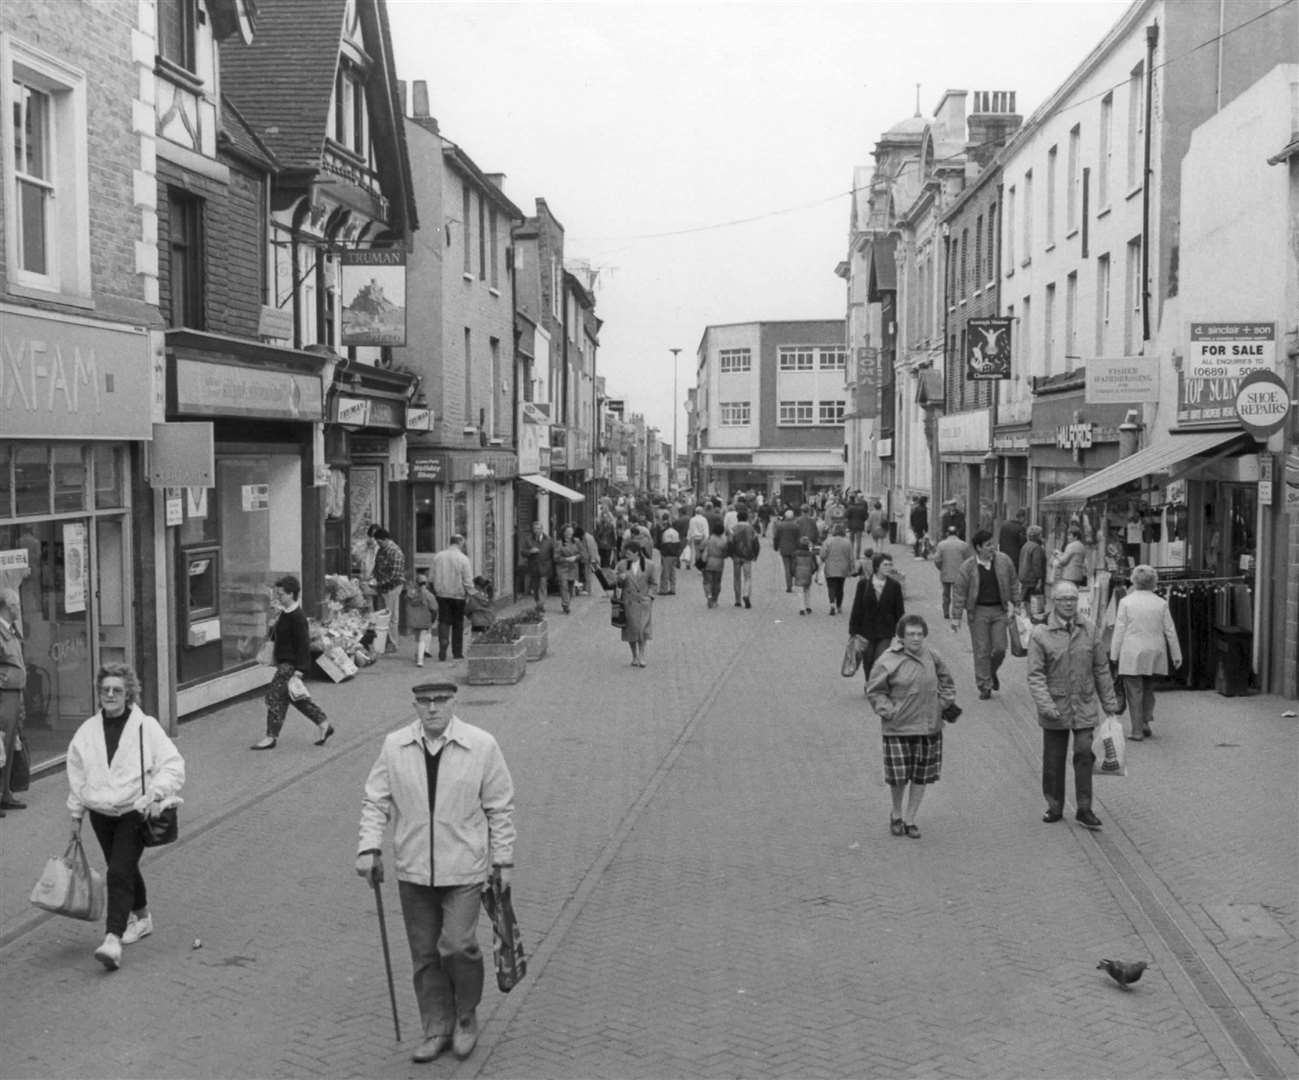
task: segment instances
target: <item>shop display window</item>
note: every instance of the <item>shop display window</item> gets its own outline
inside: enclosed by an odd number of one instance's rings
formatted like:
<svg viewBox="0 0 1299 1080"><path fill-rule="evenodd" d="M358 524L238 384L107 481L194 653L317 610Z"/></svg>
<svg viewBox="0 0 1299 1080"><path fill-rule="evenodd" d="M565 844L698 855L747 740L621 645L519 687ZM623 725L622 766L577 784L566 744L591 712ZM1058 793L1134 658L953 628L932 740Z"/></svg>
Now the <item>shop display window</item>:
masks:
<svg viewBox="0 0 1299 1080"><path fill-rule="evenodd" d="M17 444L13 452L13 478L16 514L21 517L49 514L51 505L50 478L50 447L45 444L27 445Z"/></svg>
<svg viewBox="0 0 1299 1080"><path fill-rule="evenodd" d="M123 449L108 445L97 445L92 449L95 483L95 508L100 509L119 508L125 506L124 483Z"/></svg>
<svg viewBox="0 0 1299 1080"><path fill-rule="evenodd" d="M81 446L76 445L55 445L52 450L53 498L55 513L74 513L86 509L86 467Z"/></svg>

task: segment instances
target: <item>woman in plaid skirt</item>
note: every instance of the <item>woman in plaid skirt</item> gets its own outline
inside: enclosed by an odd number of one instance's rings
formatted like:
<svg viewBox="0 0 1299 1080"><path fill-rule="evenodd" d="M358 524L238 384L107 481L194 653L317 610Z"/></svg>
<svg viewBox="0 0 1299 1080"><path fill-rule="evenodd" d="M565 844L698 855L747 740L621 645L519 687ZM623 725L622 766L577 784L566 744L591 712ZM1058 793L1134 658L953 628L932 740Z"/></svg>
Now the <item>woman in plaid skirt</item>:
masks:
<svg viewBox="0 0 1299 1080"><path fill-rule="evenodd" d="M927 785L937 782L941 773L943 709L955 703L955 684L944 660L927 645L927 624L919 615L904 615L896 626L896 640L876 661L867 680L866 695L882 723L885 782L889 785L892 799L890 834L919 839L921 834L915 819ZM908 783L911 791L903 803Z"/></svg>

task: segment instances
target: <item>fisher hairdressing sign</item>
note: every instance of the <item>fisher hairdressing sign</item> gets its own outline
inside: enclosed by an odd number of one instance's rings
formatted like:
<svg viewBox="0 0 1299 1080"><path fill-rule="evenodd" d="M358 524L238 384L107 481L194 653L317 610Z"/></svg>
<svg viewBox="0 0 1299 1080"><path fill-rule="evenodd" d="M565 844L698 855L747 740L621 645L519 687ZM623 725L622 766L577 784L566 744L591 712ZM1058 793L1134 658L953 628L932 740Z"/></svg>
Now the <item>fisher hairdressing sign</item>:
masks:
<svg viewBox="0 0 1299 1080"><path fill-rule="evenodd" d="M1202 424L1220 425L1237 419L1235 404L1241 381L1252 372L1276 370L1276 324L1272 322L1201 323L1193 321L1190 325L1188 346L1179 379L1178 423L1183 426Z"/></svg>

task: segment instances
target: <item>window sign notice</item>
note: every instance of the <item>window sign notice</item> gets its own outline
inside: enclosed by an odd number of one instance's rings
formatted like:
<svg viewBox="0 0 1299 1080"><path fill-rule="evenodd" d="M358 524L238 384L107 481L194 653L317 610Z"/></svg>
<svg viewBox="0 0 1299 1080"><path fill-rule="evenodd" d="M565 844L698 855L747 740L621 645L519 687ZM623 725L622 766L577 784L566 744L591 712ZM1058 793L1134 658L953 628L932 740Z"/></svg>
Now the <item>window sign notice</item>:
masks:
<svg viewBox="0 0 1299 1080"><path fill-rule="evenodd" d="M242 486L242 509L246 512L261 511L269 509L269 484L249 484Z"/></svg>
<svg viewBox="0 0 1299 1080"><path fill-rule="evenodd" d="M1276 354L1276 323L1192 323L1186 376L1193 379L1240 378L1254 370L1274 369Z"/></svg>

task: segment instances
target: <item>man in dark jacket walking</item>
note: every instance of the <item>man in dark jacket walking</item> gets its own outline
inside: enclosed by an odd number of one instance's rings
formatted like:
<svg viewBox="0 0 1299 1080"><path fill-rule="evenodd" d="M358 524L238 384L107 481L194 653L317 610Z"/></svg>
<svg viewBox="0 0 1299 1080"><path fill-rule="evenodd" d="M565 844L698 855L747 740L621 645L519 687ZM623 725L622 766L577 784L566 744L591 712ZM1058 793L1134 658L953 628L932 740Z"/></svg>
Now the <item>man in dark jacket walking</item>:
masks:
<svg viewBox="0 0 1299 1080"><path fill-rule="evenodd" d="M751 609L752 569L753 561L757 558L760 546L756 532L749 522L748 510L741 504L736 514L737 522L729 539L729 548L732 562L735 605Z"/></svg>
<svg viewBox="0 0 1299 1080"><path fill-rule="evenodd" d="M910 516L910 524L913 535L913 553L916 558L924 558L924 552L928 530L928 517L927 498L922 495L916 497Z"/></svg>
<svg viewBox="0 0 1299 1080"><path fill-rule="evenodd" d="M799 549L801 535L798 525L794 518L792 509L787 509L782 519L774 526L772 540L773 546L783 561L786 586L786 592L792 592L794 561L794 556Z"/></svg>
<svg viewBox="0 0 1299 1080"><path fill-rule="evenodd" d="M862 540L868 513L868 508L863 497L859 492L852 496L851 500L845 509L845 522L852 545L854 559L861 557Z"/></svg>
<svg viewBox="0 0 1299 1080"><path fill-rule="evenodd" d="M1027 535L1025 521L1027 516L1024 509L1020 508L1016 512L1014 518L1002 524L998 537L998 549L1010 558L1014 566L1019 567L1021 551L1026 541Z"/></svg>
<svg viewBox="0 0 1299 1080"><path fill-rule="evenodd" d="M942 535L946 536L950 528L954 528L957 534L962 540L966 539L966 520L964 512L960 508L956 499L950 499L945 505L946 509L940 519L940 531Z"/></svg>
<svg viewBox="0 0 1299 1080"><path fill-rule="evenodd" d="M1021 588L1021 600L1028 607L1030 616L1040 618L1045 609L1044 596L1046 569L1046 557L1043 542L1043 531L1040 526L1034 525L1027 528L1027 538L1021 550L1018 565Z"/></svg>

